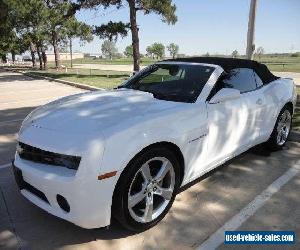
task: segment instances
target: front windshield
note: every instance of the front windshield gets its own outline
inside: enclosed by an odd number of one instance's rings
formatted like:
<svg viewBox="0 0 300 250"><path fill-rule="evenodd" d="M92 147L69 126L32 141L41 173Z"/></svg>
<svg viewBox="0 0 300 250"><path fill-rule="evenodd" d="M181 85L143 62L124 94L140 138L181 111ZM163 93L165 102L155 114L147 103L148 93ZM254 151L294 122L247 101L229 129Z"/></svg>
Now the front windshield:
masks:
<svg viewBox="0 0 300 250"><path fill-rule="evenodd" d="M155 98L171 101L185 102L194 103L214 70L214 68L209 66L189 64L163 64L154 64L143 70L131 78L118 88L127 88L152 93Z"/></svg>

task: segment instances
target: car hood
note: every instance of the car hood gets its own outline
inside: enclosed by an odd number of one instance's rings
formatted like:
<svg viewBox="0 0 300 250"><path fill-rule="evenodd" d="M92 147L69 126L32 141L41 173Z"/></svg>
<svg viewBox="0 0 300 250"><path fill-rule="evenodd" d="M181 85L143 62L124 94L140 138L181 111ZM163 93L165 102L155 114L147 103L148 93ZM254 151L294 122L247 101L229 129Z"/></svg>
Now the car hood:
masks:
<svg viewBox="0 0 300 250"><path fill-rule="evenodd" d="M31 125L36 127L65 132L88 133L89 131L102 130L115 125L119 125L129 120L131 121L145 116L150 113L160 112L178 105L178 103L155 99L151 93L144 92L126 89L117 89L119 90L107 91L99 91L80 94L65 97L49 103L33 111L26 119L23 124L23 126L31 124Z"/></svg>

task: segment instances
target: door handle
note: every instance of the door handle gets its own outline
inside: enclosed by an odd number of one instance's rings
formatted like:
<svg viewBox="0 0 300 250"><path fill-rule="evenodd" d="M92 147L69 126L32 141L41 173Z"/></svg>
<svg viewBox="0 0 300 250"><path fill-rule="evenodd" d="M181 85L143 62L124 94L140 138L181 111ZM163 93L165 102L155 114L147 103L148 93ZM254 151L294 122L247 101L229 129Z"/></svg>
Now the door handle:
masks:
<svg viewBox="0 0 300 250"><path fill-rule="evenodd" d="M262 105L262 99L258 99L256 102L257 105Z"/></svg>

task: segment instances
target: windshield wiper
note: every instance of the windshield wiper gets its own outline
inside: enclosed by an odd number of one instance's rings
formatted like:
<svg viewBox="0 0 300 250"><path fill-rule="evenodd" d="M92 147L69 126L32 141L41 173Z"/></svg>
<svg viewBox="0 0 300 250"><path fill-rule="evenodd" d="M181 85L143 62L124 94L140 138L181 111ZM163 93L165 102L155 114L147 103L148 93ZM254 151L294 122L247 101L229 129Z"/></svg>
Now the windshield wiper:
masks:
<svg viewBox="0 0 300 250"><path fill-rule="evenodd" d="M181 102L186 102L190 103L194 102L194 99L192 97L186 96L182 96L177 93L164 94L162 93L152 93L154 98L168 101Z"/></svg>
<svg viewBox="0 0 300 250"><path fill-rule="evenodd" d="M157 93L152 93L154 98L158 99L169 100L173 100L176 95L172 94L174 95L169 94Z"/></svg>
<svg viewBox="0 0 300 250"><path fill-rule="evenodd" d="M120 85L114 88L115 89L120 89L125 88L129 89L128 86L127 86Z"/></svg>

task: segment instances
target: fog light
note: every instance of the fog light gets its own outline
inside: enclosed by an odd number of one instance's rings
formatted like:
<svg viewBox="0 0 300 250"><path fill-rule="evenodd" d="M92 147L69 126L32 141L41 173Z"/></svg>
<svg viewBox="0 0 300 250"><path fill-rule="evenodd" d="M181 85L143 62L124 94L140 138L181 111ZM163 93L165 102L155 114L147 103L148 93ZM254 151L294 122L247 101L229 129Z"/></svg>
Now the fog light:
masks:
<svg viewBox="0 0 300 250"><path fill-rule="evenodd" d="M69 211L70 213L70 207L66 199L62 196L58 194L56 197L58 205L59 205L61 209L68 213Z"/></svg>

